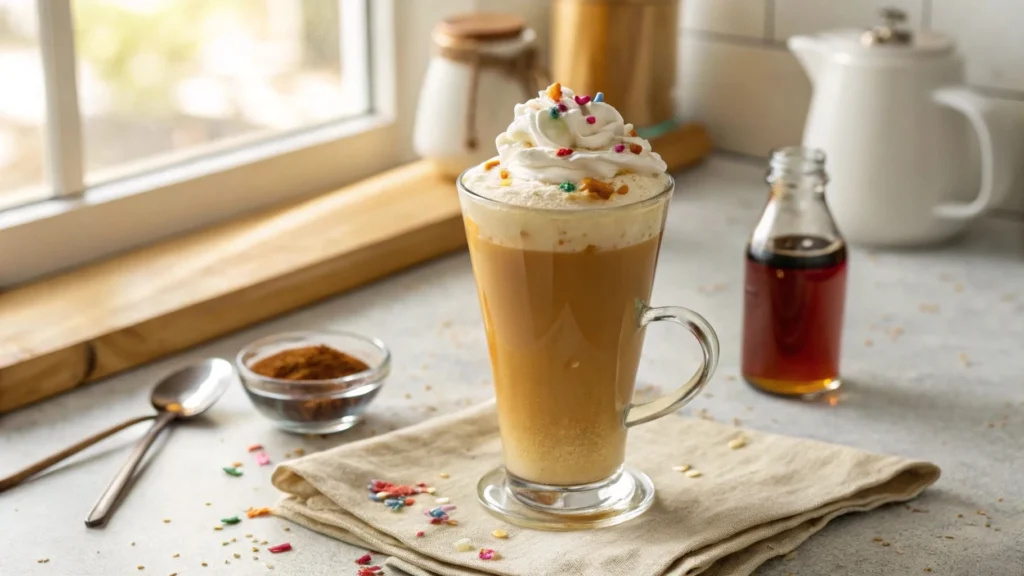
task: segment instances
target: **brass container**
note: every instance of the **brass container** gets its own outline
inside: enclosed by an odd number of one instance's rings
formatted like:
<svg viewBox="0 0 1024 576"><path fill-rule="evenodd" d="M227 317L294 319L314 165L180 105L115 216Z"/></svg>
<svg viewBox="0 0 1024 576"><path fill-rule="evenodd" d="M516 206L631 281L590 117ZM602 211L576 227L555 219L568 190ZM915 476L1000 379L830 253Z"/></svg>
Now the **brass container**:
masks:
<svg viewBox="0 0 1024 576"><path fill-rule="evenodd" d="M677 64L678 0L553 0L552 5L552 80L557 81L579 93L592 95L599 91L603 91L606 100L620 111L623 117L642 128L672 121L675 116L673 93L676 82Z"/></svg>

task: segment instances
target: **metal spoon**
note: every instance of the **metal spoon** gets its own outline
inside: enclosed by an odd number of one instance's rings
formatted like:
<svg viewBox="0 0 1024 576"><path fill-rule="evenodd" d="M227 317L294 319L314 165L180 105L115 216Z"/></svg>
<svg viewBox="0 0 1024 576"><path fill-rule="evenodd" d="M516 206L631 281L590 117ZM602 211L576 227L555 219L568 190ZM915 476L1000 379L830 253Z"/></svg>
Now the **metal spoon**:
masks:
<svg viewBox="0 0 1024 576"><path fill-rule="evenodd" d="M172 374L160 382L153 391L150 401L159 413L151 428L138 443L127 461L101 496L85 521L86 527L96 527L104 525L112 514L113 509L147 451L164 427L175 419L192 417L203 413L221 397L231 383L236 380L236 373L230 362L218 358L211 358Z"/></svg>
<svg viewBox="0 0 1024 576"><path fill-rule="evenodd" d="M156 419L149 431L139 442L127 462L118 473L96 505L86 521L86 525L91 527L104 525L109 516L114 504L148 449L163 428L172 421L179 418L189 418L203 413L220 397L235 378L234 367L224 359L212 358L170 374L158 383L151 395L151 401L158 414L133 418L94 435L62 451L40 461L0 481L0 492L16 486L29 477L51 466L117 432L142 421Z"/></svg>

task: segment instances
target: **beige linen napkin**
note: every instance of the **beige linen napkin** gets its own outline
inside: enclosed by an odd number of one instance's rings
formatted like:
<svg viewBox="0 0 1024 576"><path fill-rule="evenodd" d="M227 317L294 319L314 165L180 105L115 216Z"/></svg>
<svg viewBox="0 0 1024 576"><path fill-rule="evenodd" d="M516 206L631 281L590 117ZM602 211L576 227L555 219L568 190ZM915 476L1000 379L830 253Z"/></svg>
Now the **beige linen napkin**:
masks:
<svg viewBox="0 0 1024 576"><path fill-rule="evenodd" d="M626 460L652 477L657 493L654 506L642 516L617 527L562 533L518 529L490 516L476 501L476 484L481 475L501 462L501 450L494 404L490 403L373 438L342 446L283 464L273 474L273 485L288 494L274 513L334 538L390 555L387 565L415 575L474 576L493 574L504 576L615 576L748 575L767 559L790 552L838 515L911 499L940 477L937 465L807 440L748 431L712 422L669 416L630 430ZM433 496L417 495L415 505L397 513L368 498L367 484L372 478L406 484L425 481L459 508L450 514L459 526L429 525L422 509L435 506ZM501 554L500 560L480 561L476 552L457 552L454 541L469 537L476 548L493 548ZM691 479L671 468L686 463L704 474ZM742 432L748 443L740 449L730 449L728 443ZM511 537L501 541L490 534L499 527L508 531Z"/></svg>

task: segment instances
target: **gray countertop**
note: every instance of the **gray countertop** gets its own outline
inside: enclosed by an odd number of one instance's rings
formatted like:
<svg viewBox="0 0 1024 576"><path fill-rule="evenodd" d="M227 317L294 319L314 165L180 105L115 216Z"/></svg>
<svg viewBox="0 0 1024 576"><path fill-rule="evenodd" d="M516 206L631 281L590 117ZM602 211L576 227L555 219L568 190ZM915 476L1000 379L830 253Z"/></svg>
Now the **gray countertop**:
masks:
<svg viewBox="0 0 1024 576"><path fill-rule="evenodd" d="M769 561L758 575L901 574L1024 575L1024 223L1004 218L985 218L955 243L930 251L852 251L842 362L844 387L832 402L804 403L760 395L738 379L743 249L765 199L762 162L719 156L681 178L664 241L653 303L686 305L704 314L719 331L723 356L713 383L683 413L703 411L721 422L739 418L744 426L933 461L942 467L944 476L915 503L916 512L900 505L840 518L800 547L792 558ZM295 449L319 450L400 427L491 398L489 367L468 257L463 253L440 259L347 294L168 359L0 418L0 476L125 418L147 413L150 385L163 374L206 355L232 358L241 345L262 335L293 329L341 328L379 336L394 350L394 371L365 422L348 433L322 438L281 433L255 413L240 387L231 389L203 421L179 426L163 436L111 523L104 529L86 529L82 520L145 428L144 424L118 435L32 482L0 495L0 571L2 575L138 574L218 574L352 575L360 551L275 518L258 518L218 532L219 519L251 507L272 505L279 496L269 483L271 467L255 468L245 447L259 441L278 462ZM690 337L655 326L649 333L638 385L672 386L682 361L695 362L700 352ZM253 537L271 544L290 541L296 550L279 555L251 552ZM234 461L246 462L244 477L230 478L220 469Z"/></svg>

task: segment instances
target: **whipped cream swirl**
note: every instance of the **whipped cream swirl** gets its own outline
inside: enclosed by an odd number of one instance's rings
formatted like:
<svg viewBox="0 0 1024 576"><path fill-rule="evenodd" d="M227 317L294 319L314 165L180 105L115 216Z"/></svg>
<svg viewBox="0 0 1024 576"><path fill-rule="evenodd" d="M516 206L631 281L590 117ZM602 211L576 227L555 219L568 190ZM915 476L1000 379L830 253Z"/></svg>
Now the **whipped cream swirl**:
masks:
<svg viewBox="0 0 1024 576"><path fill-rule="evenodd" d="M502 166L515 178L556 184L567 181L578 182L587 177L606 180L626 171L646 176L660 175L667 170L666 164L645 139L630 135L634 126L626 123L614 107L604 102L587 101L585 97L577 100L574 93L565 87L560 89L560 98L556 100L548 95L558 95L558 89L540 92L538 97L515 106L515 118L506 131L495 139Z"/></svg>

